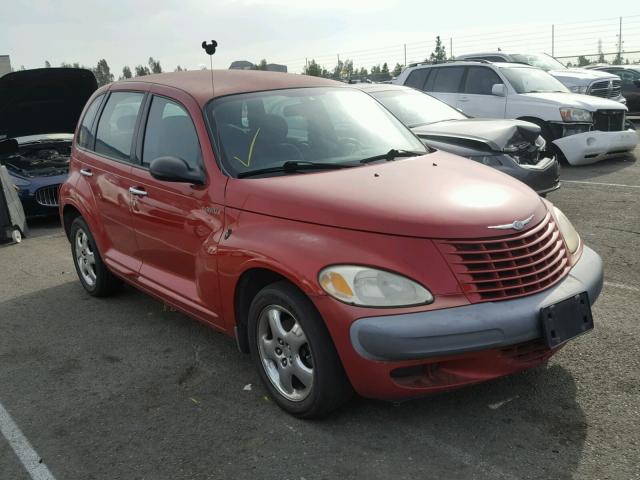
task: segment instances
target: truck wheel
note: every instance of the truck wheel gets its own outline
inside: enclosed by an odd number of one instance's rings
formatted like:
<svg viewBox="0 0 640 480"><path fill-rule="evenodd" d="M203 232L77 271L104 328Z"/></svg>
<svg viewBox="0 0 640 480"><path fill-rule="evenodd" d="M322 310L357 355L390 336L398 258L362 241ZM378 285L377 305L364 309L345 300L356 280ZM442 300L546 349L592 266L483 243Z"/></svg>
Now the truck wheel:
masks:
<svg viewBox="0 0 640 480"><path fill-rule="evenodd" d="M306 418L321 417L342 406L352 396L352 388L347 378L334 345L321 317L309 299L289 282L282 281L265 287L256 295L250 307L248 327L251 355L263 383L278 406L295 417Z"/></svg>
<svg viewBox="0 0 640 480"><path fill-rule="evenodd" d="M70 230L71 247L75 268L81 283L87 292L91 295L97 297L102 297L110 295L116 290L120 283L119 279L112 274L107 268L102 259L98 250L94 239L86 223L82 217L77 217L72 223Z"/></svg>

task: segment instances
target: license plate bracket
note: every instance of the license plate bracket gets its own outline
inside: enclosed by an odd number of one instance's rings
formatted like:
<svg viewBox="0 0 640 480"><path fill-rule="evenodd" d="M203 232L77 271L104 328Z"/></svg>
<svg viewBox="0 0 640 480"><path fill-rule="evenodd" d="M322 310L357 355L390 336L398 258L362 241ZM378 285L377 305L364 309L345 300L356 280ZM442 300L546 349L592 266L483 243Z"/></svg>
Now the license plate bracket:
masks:
<svg viewBox="0 0 640 480"><path fill-rule="evenodd" d="M587 292L582 292L552 305L542 308L540 312L541 324L544 338L546 343L549 348L555 348L568 341L576 337L592 330L594 326L590 303Z"/></svg>

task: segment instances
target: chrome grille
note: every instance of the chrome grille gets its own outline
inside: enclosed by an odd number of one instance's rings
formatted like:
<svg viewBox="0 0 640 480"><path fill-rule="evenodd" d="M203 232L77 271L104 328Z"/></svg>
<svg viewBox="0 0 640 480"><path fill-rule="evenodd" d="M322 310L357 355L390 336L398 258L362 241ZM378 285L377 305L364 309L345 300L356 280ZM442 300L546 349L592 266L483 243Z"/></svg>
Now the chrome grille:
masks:
<svg viewBox="0 0 640 480"><path fill-rule="evenodd" d="M595 96L606 98L618 98L621 94L621 80L605 80L595 82L590 86L589 90L589 94Z"/></svg>
<svg viewBox="0 0 640 480"><path fill-rule="evenodd" d="M499 237L462 240L455 239L437 241L438 245L456 276L464 292L471 302L499 300L527 295L546 289L565 276L569 269L569 259L564 243L557 226L549 213L540 223L527 231Z"/></svg>
<svg viewBox="0 0 640 480"><path fill-rule="evenodd" d="M35 193L35 198L38 204L49 207L58 207L58 193L60 185L52 185L38 189Z"/></svg>

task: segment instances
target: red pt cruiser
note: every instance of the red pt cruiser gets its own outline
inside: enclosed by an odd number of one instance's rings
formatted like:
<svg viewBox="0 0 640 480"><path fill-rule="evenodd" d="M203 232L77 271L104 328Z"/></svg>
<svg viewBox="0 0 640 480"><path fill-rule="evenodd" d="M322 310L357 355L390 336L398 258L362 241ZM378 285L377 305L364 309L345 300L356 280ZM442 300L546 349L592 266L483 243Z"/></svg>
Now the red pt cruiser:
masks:
<svg viewBox="0 0 640 480"><path fill-rule="evenodd" d="M381 105L365 93L336 82L305 76L243 71L215 71L213 90L209 71L165 74L118 82L99 89L87 103L75 136L69 177L60 192L60 211L80 280L87 292L98 297L112 293L121 279L235 338L241 351L250 352L267 390L282 409L301 417L319 416L339 407L354 393L380 399L402 399L476 383L543 364L568 340L592 328L591 307L602 287L602 259L584 244L564 214L525 185L493 169L447 153L430 150Z"/></svg>

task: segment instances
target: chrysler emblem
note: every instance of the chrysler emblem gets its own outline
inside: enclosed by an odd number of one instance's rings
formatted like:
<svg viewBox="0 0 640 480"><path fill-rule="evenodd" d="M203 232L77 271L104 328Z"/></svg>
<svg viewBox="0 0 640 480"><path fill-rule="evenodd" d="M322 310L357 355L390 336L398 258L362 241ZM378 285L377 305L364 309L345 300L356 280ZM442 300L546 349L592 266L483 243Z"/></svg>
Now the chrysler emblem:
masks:
<svg viewBox="0 0 640 480"><path fill-rule="evenodd" d="M534 217L534 213L531 216L525 219L521 220L516 220L509 224L497 225L493 226L489 226L486 228L493 229L507 230L511 229L519 231L523 229L527 224L529 224Z"/></svg>

